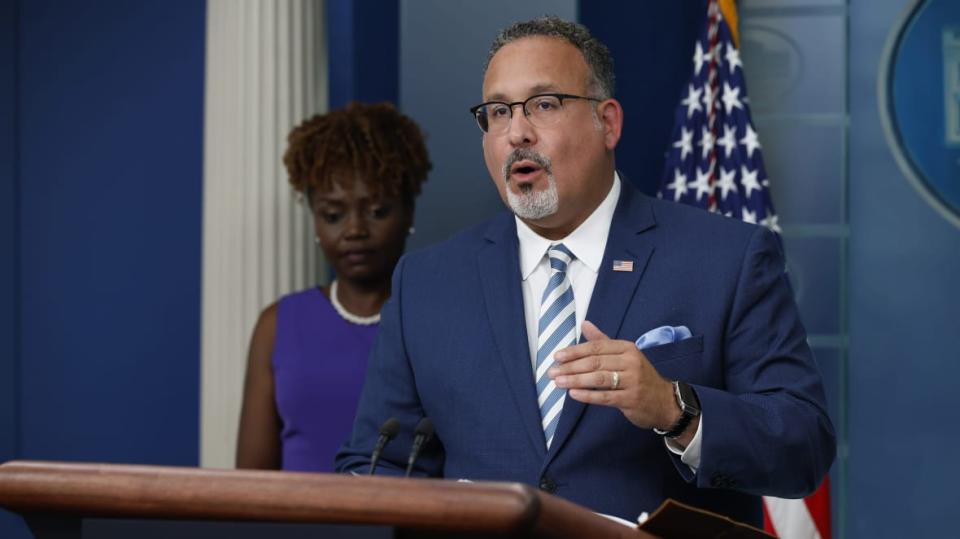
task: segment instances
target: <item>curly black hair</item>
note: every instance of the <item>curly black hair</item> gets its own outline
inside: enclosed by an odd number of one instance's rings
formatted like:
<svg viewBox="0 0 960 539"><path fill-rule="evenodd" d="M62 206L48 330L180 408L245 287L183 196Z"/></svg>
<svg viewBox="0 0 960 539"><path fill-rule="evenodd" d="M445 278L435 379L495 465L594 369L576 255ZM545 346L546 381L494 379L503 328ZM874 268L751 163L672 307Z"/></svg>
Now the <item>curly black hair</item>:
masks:
<svg viewBox="0 0 960 539"><path fill-rule="evenodd" d="M413 120L399 112L392 104L387 102L372 104L351 102L344 108L311 117L292 130L288 137L288 146L283 159L293 189L309 197L312 192L331 190L334 181L341 181L345 178L363 178L377 195L398 196L411 207L432 167L421 130Z"/></svg>

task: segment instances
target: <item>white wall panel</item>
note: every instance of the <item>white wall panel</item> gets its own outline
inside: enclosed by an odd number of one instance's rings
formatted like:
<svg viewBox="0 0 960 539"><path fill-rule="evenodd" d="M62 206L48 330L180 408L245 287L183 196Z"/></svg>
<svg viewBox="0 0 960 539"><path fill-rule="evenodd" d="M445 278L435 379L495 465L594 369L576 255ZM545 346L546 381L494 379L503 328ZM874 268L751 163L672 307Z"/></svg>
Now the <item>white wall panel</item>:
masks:
<svg viewBox="0 0 960 539"><path fill-rule="evenodd" d="M313 241L308 210L293 196L282 162L288 132L302 120L327 108L326 59L322 0L208 0L204 160L203 278L201 404L201 466L230 468L233 463L248 342L259 312L284 293L314 285L323 278L324 265Z"/></svg>

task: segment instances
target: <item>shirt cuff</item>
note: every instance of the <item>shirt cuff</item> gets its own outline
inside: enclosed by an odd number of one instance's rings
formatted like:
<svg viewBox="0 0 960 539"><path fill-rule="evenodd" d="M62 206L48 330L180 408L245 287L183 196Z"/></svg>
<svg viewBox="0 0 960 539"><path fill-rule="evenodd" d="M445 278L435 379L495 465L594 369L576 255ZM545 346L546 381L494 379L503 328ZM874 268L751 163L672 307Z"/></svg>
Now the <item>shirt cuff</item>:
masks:
<svg viewBox="0 0 960 539"><path fill-rule="evenodd" d="M669 451L680 456L682 462L688 466L694 474L700 466L701 458L702 435L704 424L702 413L699 418L699 426L693 438L688 446L684 449L672 439L664 438L665 444Z"/></svg>

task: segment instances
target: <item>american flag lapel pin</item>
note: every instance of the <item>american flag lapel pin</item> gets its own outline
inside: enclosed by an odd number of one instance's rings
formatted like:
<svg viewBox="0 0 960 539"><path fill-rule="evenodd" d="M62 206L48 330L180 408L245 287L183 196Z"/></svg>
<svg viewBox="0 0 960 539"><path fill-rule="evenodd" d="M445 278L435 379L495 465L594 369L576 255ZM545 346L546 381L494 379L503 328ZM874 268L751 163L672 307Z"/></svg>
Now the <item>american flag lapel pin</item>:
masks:
<svg viewBox="0 0 960 539"><path fill-rule="evenodd" d="M634 262L631 260L614 260L612 267L613 271L622 272L632 272L634 268Z"/></svg>

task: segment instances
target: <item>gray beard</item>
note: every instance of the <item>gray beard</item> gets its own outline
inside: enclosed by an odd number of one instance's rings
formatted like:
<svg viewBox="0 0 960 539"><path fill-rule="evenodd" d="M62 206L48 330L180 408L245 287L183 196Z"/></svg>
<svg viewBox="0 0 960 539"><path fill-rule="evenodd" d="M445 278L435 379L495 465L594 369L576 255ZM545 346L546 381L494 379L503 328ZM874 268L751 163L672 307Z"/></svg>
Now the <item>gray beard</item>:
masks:
<svg viewBox="0 0 960 539"><path fill-rule="evenodd" d="M506 192L508 204L514 214L522 219L533 220L542 219L557 213L559 205L559 199L556 182L554 176L548 173L548 187L540 191L534 190L532 186L528 186L518 194L511 189L507 180Z"/></svg>
<svg viewBox="0 0 960 539"><path fill-rule="evenodd" d="M512 152L504 164L503 173L507 197L507 202L512 211L521 219L538 220L553 215L558 211L559 201L556 182L552 173L551 162L548 158L529 148L518 148ZM520 194L514 193L510 188L510 171L513 165L522 160L530 160L542 167L548 178L548 187L541 191L535 191L532 185L526 185L520 189Z"/></svg>

